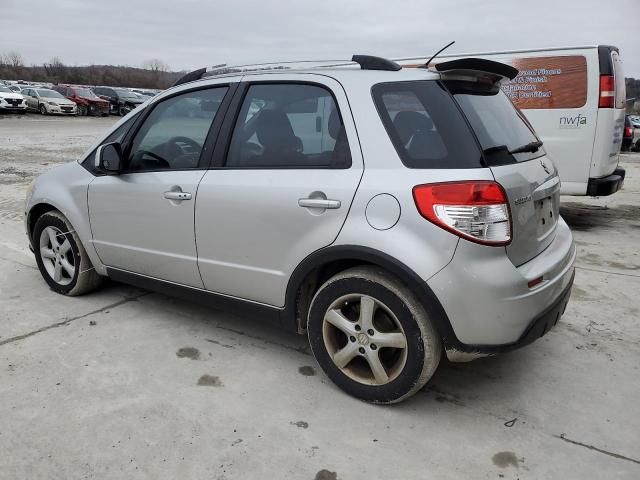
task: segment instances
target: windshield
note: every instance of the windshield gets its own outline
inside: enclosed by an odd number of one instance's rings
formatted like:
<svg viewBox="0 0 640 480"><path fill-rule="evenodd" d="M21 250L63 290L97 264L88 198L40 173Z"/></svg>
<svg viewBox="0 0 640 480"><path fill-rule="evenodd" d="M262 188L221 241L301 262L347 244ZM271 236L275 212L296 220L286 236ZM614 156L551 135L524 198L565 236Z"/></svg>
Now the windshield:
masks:
<svg viewBox="0 0 640 480"><path fill-rule="evenodd" d="M459 81L448 81L444 82L462 109L473 129L481 145L486 159L490 165L527 161L545 154L533 130L523 115L498 86ZM530 150L517 153L508 153L531 144L536 144Z"/></svg>
<svg viewBox="0 0 640 480"><path fill-rule="evenodd" d="M49 98L66 98L58 92L52 90L44 89L38 89L37 92L40 97Z"/></svg>
<svg viewBox="0 0 640 480"><path fill-rule="evenodd" d="M130 91L123 89L114 89L119 96L125 98L139 99L139 97L134 93Z"/></svg>
<svg viewBox="0 0 640 480"><path fill-rule="evenodd" d="M75 91L76 91L76 95L82 97L96 97L95 93L91 90L87 88L76 88Z"/></svg>
<svg viewBox="0 0 640 480"><path fill-rule="evenodd" d="M13 93L13 91L7 87L1 86L0 87L0 92L11 93Z"/></svg>

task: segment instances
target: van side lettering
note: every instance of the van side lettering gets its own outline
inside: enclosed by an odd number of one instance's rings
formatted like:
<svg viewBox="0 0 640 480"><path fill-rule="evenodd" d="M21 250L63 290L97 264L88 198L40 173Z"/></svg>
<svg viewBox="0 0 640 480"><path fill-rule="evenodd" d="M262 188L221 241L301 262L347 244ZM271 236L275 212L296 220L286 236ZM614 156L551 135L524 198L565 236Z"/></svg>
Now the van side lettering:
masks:
<svg viewBox="0 0 640 480"><path fill-rule="evenodd" d="M572 117L564 116L560 117L559 126L561 128L579 128L587 125L587 117L581 114Z"/></svg>

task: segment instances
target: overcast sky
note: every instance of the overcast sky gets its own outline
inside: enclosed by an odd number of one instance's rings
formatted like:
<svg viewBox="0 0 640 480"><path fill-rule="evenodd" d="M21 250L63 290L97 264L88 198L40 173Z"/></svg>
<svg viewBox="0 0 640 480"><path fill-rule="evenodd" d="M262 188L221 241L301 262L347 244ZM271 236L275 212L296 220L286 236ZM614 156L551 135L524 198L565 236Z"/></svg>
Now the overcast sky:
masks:
<svg viewBox="0 0 640 480"><path fill-rule="evenodd" d="M612 44L620 47L627 76L640 77L640 0L538 0L531 2L508 0L411 0L407 1L321 0L317 1L229 0L0 0L0 53L12 50L20 52L28 64L39 64L56 56L69 65L110 64L138 66L150 58L160 58L174 70L191 69L222 63L232 64L307 59L345 59L356 53L394 57L427 55L451 40L457 40L449 53L573 45Z"/></svg>

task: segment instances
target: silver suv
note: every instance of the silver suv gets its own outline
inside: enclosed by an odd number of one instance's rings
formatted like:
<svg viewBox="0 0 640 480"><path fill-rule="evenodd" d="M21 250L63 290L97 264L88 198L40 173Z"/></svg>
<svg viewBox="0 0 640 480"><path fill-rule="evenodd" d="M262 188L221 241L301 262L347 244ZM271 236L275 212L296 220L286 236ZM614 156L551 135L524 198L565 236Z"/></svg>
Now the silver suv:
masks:
<svg viewBox="0 0 640 480"><path fill-rule="evenodd" d="M500 81L517 73L512 67L486 60L466 59L440 63L434 68L403 68L391 60L357 55L350 64L250 71L195 71L124 118L80 160L48 171L34 182L26 200L25 227L42 276L55 292L74 296L96 289L103 277L216 305L261 321L270 320L308 336L312 351L325 373L343 390L361 399L378 403L400 402L420 389L434 373L444 351L453 362L511 350L536 340L554 326L565 309L573 282L575 250L571 232L559 214L559 180L555 168L529 124L500 89Z"/></svg>

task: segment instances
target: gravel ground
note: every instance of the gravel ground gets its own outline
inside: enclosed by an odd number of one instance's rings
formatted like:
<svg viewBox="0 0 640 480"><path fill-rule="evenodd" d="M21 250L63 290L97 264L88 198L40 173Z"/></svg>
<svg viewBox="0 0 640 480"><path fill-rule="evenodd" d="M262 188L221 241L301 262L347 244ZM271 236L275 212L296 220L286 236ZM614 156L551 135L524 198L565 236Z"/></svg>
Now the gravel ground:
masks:
<svg viewBox="0 0 640 480"><path fill-rule="evenodd" d="M567 311L558 326L544 338L519 351L466 364L442 364L432 381L410 401L391 407L371 406L350 398L333 386L316 367L304 338L275 330L256 319L237 317L115 283L93 294L76 298L61 297L47 289L28 250L21 222L22 201L29 182L36 174L78 155L116 118L58 118L3 115L0 124L0 478L193 478L238 479L255 478L336 479L387 478L391 479L456 478L506 479L573 478L640 478L640 323L640 153L621 156L628 175L624 190L609 198L563 197L562 214L573 229L578 247L576 284Z"/></svg>

